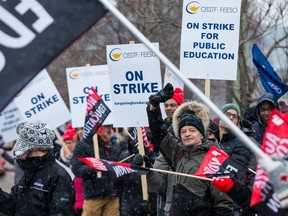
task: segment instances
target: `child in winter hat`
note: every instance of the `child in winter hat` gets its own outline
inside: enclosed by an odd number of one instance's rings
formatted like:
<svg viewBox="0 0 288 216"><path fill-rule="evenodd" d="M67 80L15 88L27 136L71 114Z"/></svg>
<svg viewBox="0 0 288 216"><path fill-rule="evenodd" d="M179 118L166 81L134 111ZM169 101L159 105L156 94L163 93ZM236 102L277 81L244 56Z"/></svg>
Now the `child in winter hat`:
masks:
<svg viewBox="0 0 288 216"><path fill-rule="evenodd" d="M50 129L49 128L47 124L42 122L38 120L34 121L23 121L19 122L16 126L16 132L19 136L19 137L12 151L14 156L17 158L20 158L29 152L35 150L44 150L44 151L48 150L53 149L53 141L55 137L54 132Z"/></svg>

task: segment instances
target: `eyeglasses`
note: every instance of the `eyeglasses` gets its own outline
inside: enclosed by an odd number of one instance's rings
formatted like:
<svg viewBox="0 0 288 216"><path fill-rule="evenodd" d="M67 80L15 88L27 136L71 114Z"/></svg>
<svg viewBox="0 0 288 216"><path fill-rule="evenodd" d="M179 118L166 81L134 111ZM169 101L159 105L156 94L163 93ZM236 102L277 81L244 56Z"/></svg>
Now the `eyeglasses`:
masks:
<svg viewBox="0 0 288 216"><path fill-rule="evenodd" d="M238 118L239 118L237 114L233 114L229 112L225 112L225 114L227 117L231 119L231 116L233 120L236 119L234 120L238 120Z"/></svg>

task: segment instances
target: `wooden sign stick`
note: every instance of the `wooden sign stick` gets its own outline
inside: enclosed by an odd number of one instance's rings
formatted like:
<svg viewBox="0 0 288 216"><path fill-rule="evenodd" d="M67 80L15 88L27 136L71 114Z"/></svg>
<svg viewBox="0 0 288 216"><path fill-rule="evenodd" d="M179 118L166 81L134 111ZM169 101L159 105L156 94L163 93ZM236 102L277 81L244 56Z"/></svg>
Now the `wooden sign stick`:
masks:
<svg viewBox="0 0 288 216"><path fill-rule="evenodd" d="M98 136L96 132L93 136L93 140L94 154L96 159L100 159L99 151ZM97 173L97 178L102 178L102 174L99 170Z"/></svg>
<svg viewBox="0 0 288 216"><path fill-rule="evenodd" d="M138 142L138 146L139 154L143 156L144 154L145 156L145 153L143 141L142 132L141 127L139 127L137 128ZM148 200L148 193L147 180L146 175L141 175L142 192L143 200ZM143 163L142 167L145 167L145 163Z"/></svg>
<svg viewBox="0 0 288 216"><path fill-rule="evenodd" d="M54 131L55 134L60 143L64 150L69 156L71 153L69 149L64 141L57 128L55 128Z"/></svg>

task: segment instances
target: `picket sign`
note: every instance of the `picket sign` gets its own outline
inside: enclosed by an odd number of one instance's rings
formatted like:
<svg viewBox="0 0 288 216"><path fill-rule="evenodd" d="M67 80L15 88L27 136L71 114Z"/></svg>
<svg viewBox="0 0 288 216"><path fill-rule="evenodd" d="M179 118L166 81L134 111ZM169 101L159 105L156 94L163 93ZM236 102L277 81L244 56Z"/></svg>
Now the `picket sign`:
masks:
<svg viewBox="0 0 288 216"><path fill-rule="evenodd" d="M60 143L64 150L69 156L71 153L63 139L59 132L57 128L55 128L54 131L55 134Z"/></svg>

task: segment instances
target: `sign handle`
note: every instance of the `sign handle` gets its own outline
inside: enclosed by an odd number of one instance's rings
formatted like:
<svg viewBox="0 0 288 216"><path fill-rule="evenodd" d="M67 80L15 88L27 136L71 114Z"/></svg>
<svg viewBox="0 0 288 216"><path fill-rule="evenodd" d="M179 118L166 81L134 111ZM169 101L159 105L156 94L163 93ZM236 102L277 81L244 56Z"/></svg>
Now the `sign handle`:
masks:
<svg viewBox="0 0 288 216"><path fill-rule="evenodd" d="M100 159L99 151L98 136L96 132L93 136L93 140L94 154L96 159ZM102 178L102 174L99 170L97 173L97 178Z"/></svg>
<svg viewBox="0 0 288 216"><path fill-rule="evenodd" d="M60 143L64 150L69 156L71 153L63 139L59 132L57 128L55 128L54 131L55 134Z"/></svg>
<svg viewBox="0 0 288 216"><path fill-rule="evenodd" d="M142 132L141 127L139 127L137 128L138 142L138 147L139 153L141 156L145 155L144 147L143 142ZM141 175L142 192L143 200L148 200L148 193L147 180L146 175ZM145 167L145 163L143 163L142 167Z"/></svg>
<svg viewBox="0 0 288 216"><path fill-rule="evenodd" d="M210 94L211 80L209 79L205 79L205 95L208 96L206 97L210 99Z"/></svg>

